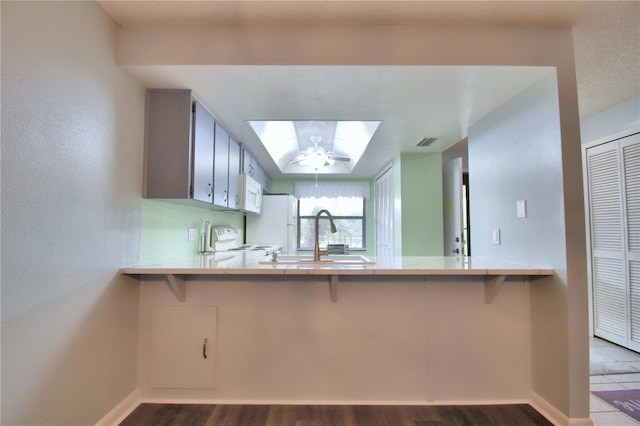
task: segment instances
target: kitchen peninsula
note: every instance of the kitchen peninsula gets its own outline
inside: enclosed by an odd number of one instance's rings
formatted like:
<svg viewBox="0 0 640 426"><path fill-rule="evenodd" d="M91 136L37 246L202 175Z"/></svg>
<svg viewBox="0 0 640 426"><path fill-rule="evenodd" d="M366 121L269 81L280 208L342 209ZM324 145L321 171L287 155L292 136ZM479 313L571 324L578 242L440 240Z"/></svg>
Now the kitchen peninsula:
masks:
<svg viewBox="0 0 640 426"><path fill-rule="evenodd" d="M543 282L555 273L552 269L463 257L412 257L374 258L367 264L342 264L338 262L278 263L247 253L203 256L199 255L185 261L123 268L120 272L140 279L139 358L139 384L141 400L267 403L379 403L390 404L531 402L531 331L529 309L529 286Z"/></svg>

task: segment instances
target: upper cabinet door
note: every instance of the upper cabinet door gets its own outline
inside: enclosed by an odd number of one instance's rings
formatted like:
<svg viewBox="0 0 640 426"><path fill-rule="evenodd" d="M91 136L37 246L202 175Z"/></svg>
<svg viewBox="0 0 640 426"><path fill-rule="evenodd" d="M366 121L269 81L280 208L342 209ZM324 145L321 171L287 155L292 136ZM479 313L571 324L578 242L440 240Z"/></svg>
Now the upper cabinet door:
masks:
<svg viewBox="0 0 640 426"><path fill-rule="evenodd" d="M145 198L187 199L192 198L193 188L191 148L192 138L192 94L190 90L167 89L148 89L146 93L144 167L146 174L143 194Z"/></svg>
<svg viewBox="0 0 640 426"><path fill-rule="evenodd" d="M228 207L235 209L239 208L240 202L240 181L239 177L240 173L240 146L231 136L229 139L229 151L228 159L229 163L228 170Z"/></svg>
<svg viewBox="0 0 640 426"><path fill-rule="evenodd" d="M263 168L258 162L252 155L248 149L243 145L241 148L241 155L242 159L241 166L241 173L248 175L261 184L262 188L268 192L271 192L271 180L269 176L265 173Z"/></svg>
<svg viewBox="0 0 640 426"><path fill-rule="evenodd" d="M214 179L213 204L218 206L225 207L229 205L228 201L229 163L229 134L216 122L215 129L214 160Z"/></svg>
<svg viewBox="0 0 640 426"><path fill-rule="evenodd" d="M249 176L254 176L253 158L252 157L251 153L244 147L243 146L242 153L242 173Z"/></svg>
<svg viewBox="0 0 640 426"><path fill-rule="evenodd" d="M213 116L199 102L193 101L193 155L192 159L193 163L193 199L208 202L212 202L214 169L213 163L214 153L214 130L215 122Z"/></svg>

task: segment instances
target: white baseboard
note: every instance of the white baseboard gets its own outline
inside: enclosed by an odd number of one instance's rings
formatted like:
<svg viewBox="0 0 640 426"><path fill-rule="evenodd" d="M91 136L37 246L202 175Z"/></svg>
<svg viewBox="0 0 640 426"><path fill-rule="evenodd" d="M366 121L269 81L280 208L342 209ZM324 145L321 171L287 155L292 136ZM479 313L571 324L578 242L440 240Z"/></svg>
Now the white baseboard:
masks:
<svg viewBox="0 0 640 426"><path fill-rule="evenodd" d="M108 413L96 423L96 426L116 426L130 414L140 403L140 399L139 390L136 389L118 404Z"/></svg>
<svg viewBox="0 0 640 426"><path fill-rule="evenodd" d="M570 418L569 421L569 426L594 426L593 421L591 418Z"/></svg>
<svg viewBox="0 0 640 426"><path fill-rule="evenodd" d="M449 405L498 405L521 404L529 404L530 400L522 399L496 400L468 400L464 401L456 400L350 400L293 400L271 399L214 399L162 397L145 397L140 399L139 403L174 404L206 404L239 405L307 405L388 405L406 406L407 405L438 405L442 406Z"/></svg>
<svg viewBox="0 0 640 426"><path fill-rule="evenodd" d="M569 418L537 393L533 392L532 391L530 403L533 407L555 425L558 426L593 426L593 421L589 418Z"/></svg>

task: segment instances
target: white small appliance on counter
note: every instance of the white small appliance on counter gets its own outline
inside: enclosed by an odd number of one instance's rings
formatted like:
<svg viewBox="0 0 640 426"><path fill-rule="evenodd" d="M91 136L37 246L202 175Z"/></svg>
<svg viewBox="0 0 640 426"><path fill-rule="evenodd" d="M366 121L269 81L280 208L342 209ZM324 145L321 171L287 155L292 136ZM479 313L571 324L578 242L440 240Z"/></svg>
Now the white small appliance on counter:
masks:
<svg viewBox="0 0 640 426"><path fill-rule="evenodd" d="M282 246L282 254L293 255L297 253L298 231L298 201L294 195L264 195L262 201L262 212L260 216L246 216L246 242L256 244L267 241Z"/></svg>

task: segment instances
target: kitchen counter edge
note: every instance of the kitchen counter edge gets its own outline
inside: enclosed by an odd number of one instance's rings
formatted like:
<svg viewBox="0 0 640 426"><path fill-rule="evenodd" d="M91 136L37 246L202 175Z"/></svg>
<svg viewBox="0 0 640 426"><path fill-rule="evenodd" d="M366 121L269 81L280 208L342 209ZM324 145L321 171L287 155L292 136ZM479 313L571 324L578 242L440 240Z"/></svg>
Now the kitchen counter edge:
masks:
<svg viewBox="0 0 640 426"><path fill-rule="evenodd" d="M332 265L311 263L301 264L265 264L254 258L244 259L237 259L233 265L213 262L207 263L204 256L176 262L168 262L149 265L139 265L123 267L118 271L122 275L191 275L195 276L242 275L289 275L298 276L315 275L324 276L328 275L383 276L418 276L423 275L454 276L551 276L556 272L551 268L527 265L505 261L499 261L483 258L449 257L425 256L382 258L371 258L376 262L371 264L350 264Z"/></svg>

